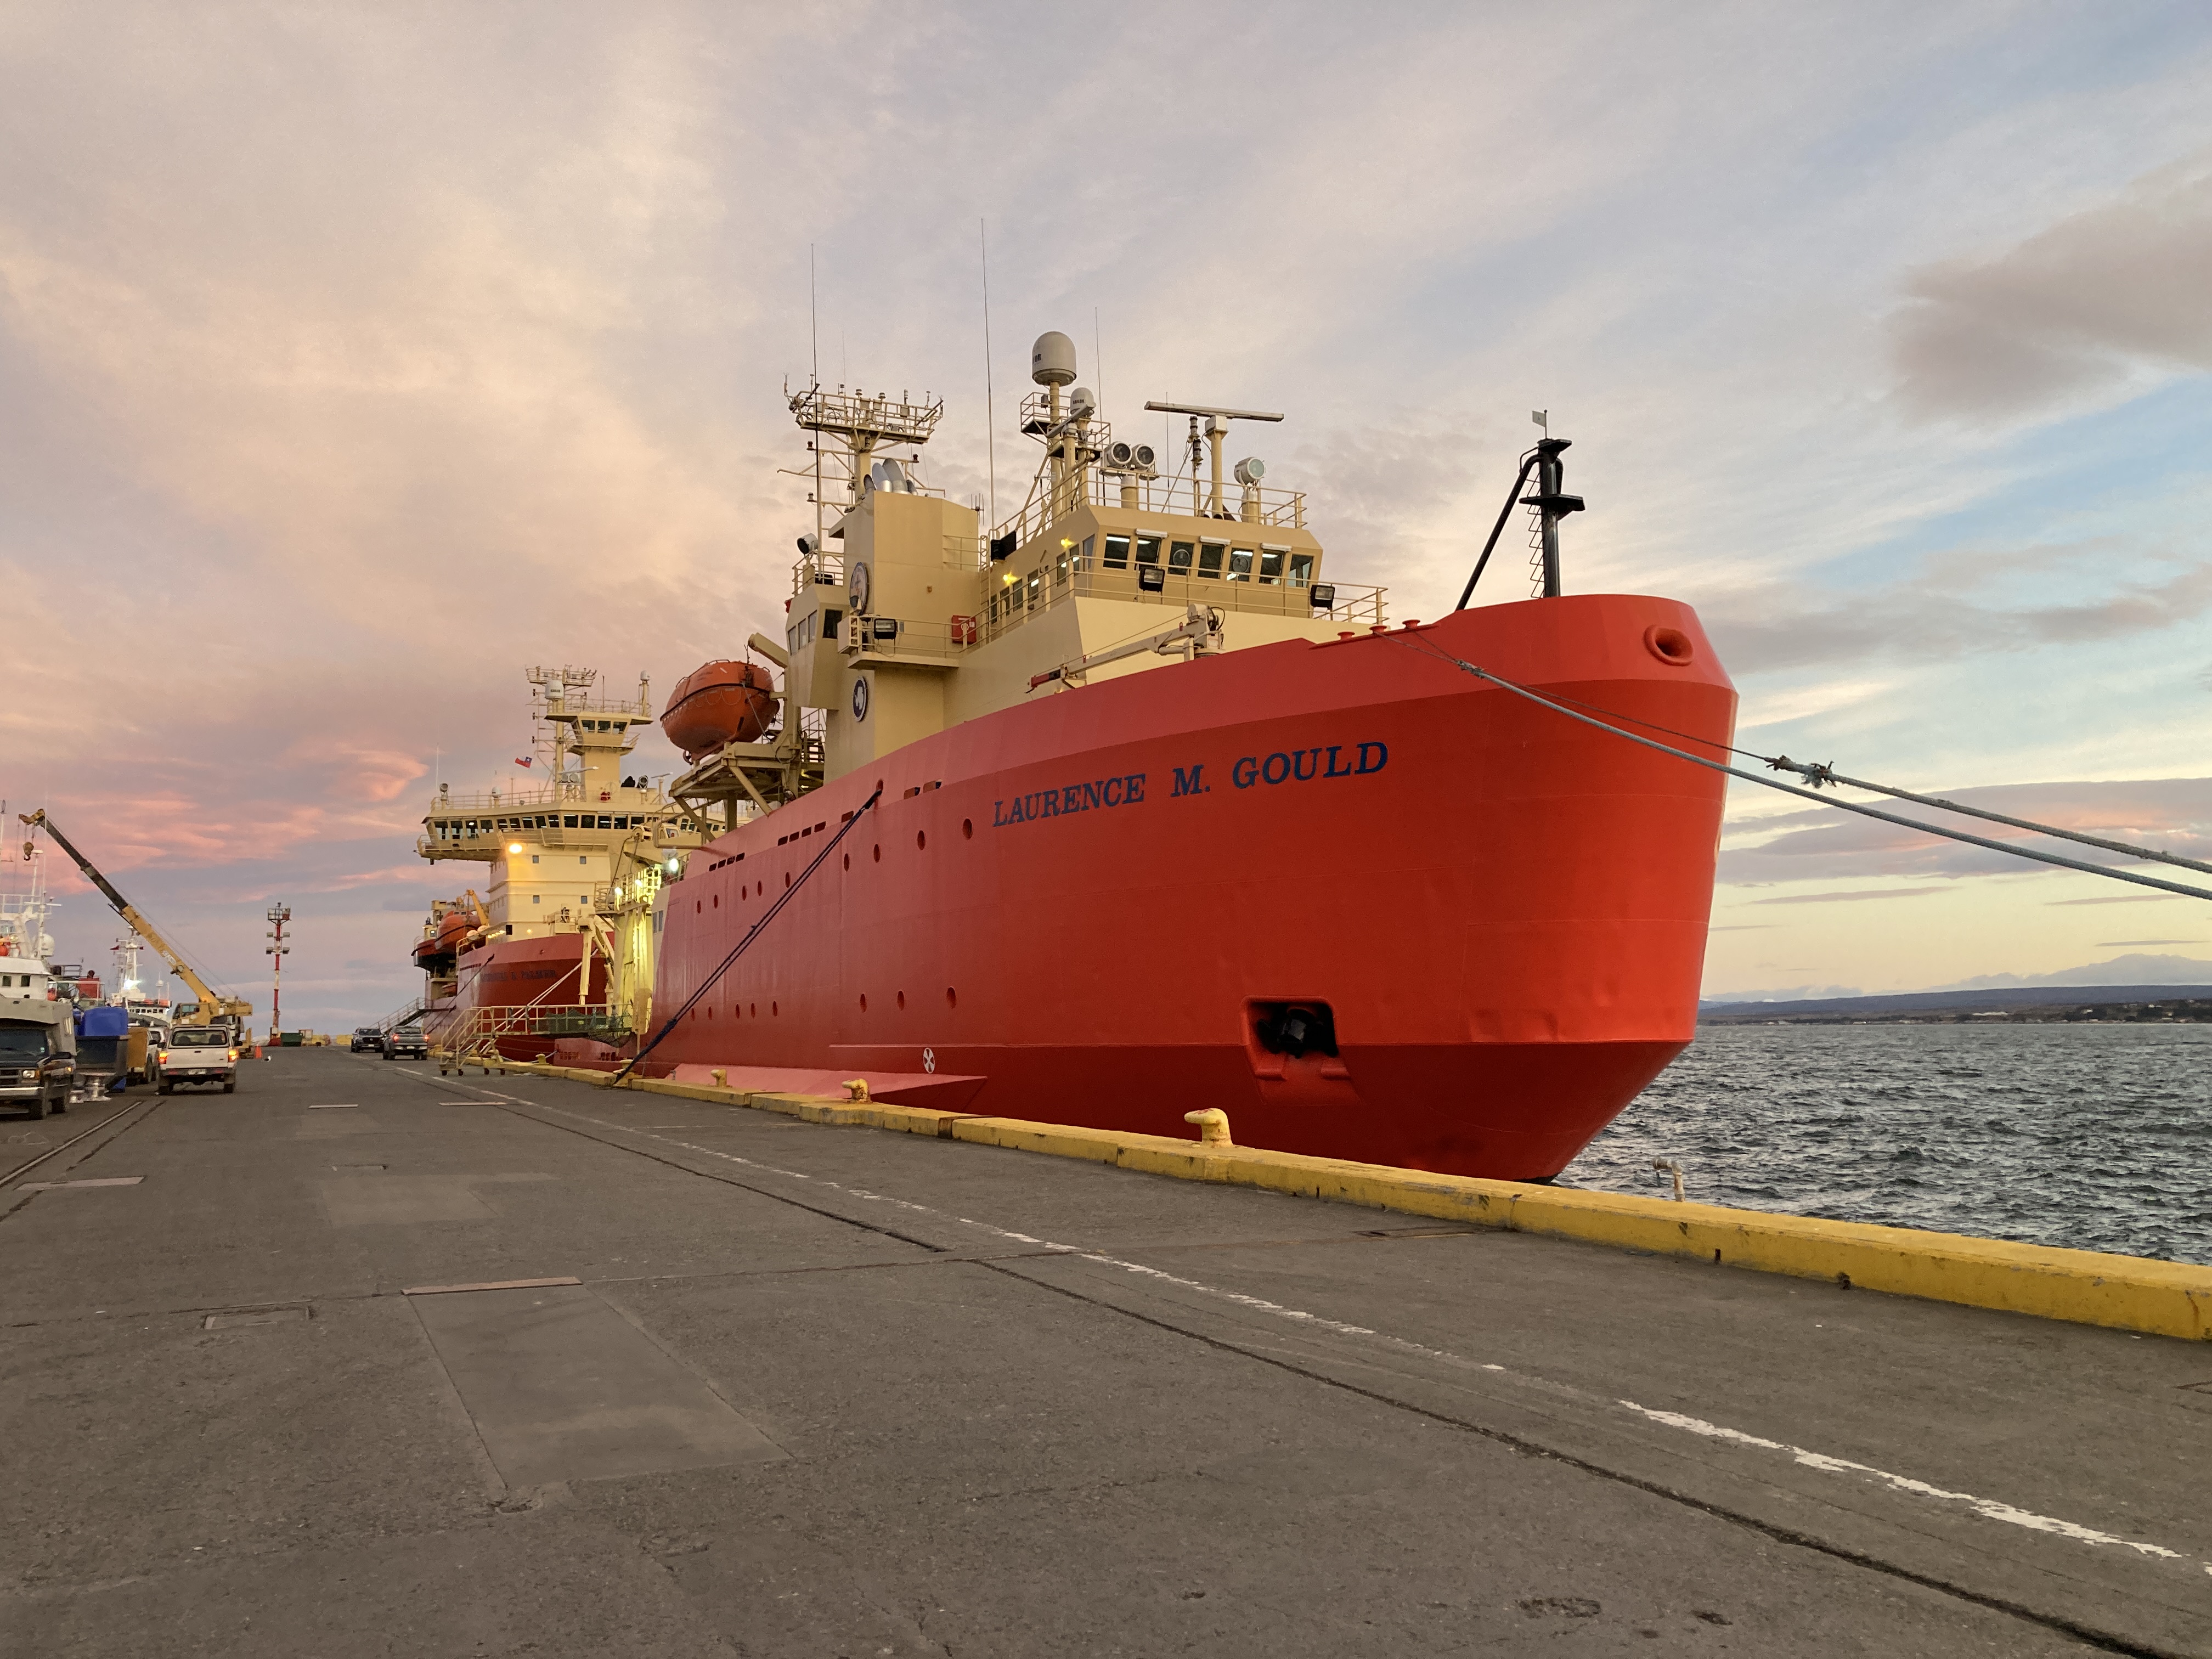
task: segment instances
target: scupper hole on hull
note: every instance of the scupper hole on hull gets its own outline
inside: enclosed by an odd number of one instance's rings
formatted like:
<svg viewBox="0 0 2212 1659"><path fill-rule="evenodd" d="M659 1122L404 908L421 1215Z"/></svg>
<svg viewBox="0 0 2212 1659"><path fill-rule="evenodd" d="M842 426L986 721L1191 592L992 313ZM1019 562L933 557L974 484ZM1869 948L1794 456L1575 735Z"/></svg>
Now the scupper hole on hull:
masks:
<svg viewBox="0 0 2212 1659"><path fill-rule="evenodd" d="M896 1007L902 1012L906 1005L905 993L902 990L896 993Z"/></svg>
<svg viewBox="0 0 2212 1659"><path fill-rule="evenodd" d="M974 826L971 819L963 819L963 838L972 839L974 833Z"/></svg>
<svg viewBox="0 0 2212 1659"><path fill-rule="evenodd" d="M946 1003L949 1009L957 1007L957 993L955 988L947 987L945 993Z"/></svg>

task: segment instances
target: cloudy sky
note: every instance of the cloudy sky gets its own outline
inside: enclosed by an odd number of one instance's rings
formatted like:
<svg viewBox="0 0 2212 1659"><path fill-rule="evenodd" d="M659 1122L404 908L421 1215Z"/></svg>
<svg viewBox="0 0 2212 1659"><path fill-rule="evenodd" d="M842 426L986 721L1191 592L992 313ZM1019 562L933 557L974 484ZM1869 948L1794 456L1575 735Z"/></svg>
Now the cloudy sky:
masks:
<svg viewBox="0 0 2212 1659"><path fill-rule="evenodd" d="M281 896L300 927L286 1022L338 1027L402 1002L423 901L459 884L413 859L411 834L434 778L483 787L527 751L526 664L582 663L659 688L778 617L802 500L781 383L809 369L811 248L823 376L946 398L931 479L965 497L987 477L977 223L987 222L1001 417L1041 329L1065 328L1125 431L1148 396L1286 409L1261 450L1283 483L1309 489L1336 577L1389 584L1400 617L1449 605L1530 432L1528 410L1547 406L1591 511L1569 526L1571 586L1671 593L1697 604L1744 691L1744 741L1887 781L2212 855L2212 15L2194 4L957 7L521 4L148 8L17 0L0 9L0 554L7 644L0 786L12 811L42 803L220 975L252 993L263 978L259 910ZM1725 842L1708 990L1902 989L2140 957L2212 959L2208 907L1919 840L1743 788ZM104 960L114 923L81 889L56 916L64 953ZM1019 441L1000 434L1001 495Z"/></svg>

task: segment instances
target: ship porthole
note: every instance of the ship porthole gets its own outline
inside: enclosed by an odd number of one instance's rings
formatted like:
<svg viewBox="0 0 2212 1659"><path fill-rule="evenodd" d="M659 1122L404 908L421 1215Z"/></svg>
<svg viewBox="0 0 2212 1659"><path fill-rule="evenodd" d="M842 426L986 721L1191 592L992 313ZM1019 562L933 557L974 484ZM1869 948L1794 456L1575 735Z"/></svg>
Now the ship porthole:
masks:
<svg viewBox="0 0 2212 1659"><path fill-rule="evenodd" d="M963 819L963 838L972 839L974 832L972 819Z"/></svg>
<svg viewBox="0 0 2212 1659"><path fill-rule="evenodd" d="M1689 637L1680 629L1662 624L1655 624L1644 630L1644 643L1654 656L1671 665L1680 666L1689 665L1695 658L1695 647Z"/></svg>
<svg viewBox="0 0 2212 1659"><path fill-rule="evenodd" d="M949 1009L957 1007L957 993L954 988L947 987L945 992L945 1000Z"/></svg>
<svg viewBox="0 0 2212 1659"><path fill-rule="evenodd" d="M926 849L927 842L926 836L926 831L917 831L916 837L917 850Z"/></svg>
<svg viewBox="0 0 2212 1659"><path fill-rule="evenodd" d="M902 1012L905 1008L906 1000L904 993L902 989L896 994L896 1006Z"/></svg>

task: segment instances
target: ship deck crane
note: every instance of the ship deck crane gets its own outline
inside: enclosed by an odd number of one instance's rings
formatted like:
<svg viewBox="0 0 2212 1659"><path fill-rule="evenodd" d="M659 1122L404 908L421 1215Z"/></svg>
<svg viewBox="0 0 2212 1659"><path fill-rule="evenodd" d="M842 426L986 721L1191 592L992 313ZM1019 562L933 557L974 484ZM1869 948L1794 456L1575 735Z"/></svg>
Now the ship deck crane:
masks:
<svg viewBox="0 0 2212 1659"><path fill-rule="evenodd" d="M169 963L173 972L189 986L198 998L198 1018L204 1021L228 1018L236 1020L241 1027L252 1011L250 1002L218 995L152 924L67 838L41 809L30 815L18 815L21 822L33 829L43 828L113 907L120 916Z"/></svg>

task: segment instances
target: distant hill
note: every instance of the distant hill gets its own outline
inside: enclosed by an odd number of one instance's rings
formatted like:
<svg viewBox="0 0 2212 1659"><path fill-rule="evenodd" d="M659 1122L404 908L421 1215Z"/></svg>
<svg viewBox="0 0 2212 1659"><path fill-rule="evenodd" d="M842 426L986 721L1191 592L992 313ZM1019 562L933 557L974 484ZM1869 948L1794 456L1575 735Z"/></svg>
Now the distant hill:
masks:
<svg viewBox="0 0 2212 1659"><path fill-rule="evenodd" d="M2212 983L2192 985L2156 983L2133 985L2014 986L1987 988L1965 988L1885 995L1737 1002L1702 1002L1698 1017L1702 1023L1720 1024L1848 1017L1878 1018L1938 1012L1996 1012L2032 1006L2112 1005L2212 999Z"/></svg>

